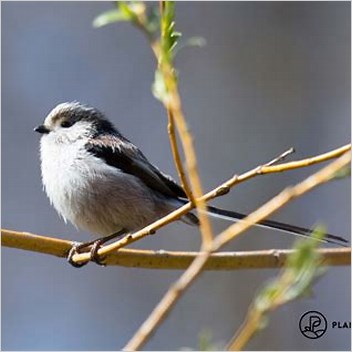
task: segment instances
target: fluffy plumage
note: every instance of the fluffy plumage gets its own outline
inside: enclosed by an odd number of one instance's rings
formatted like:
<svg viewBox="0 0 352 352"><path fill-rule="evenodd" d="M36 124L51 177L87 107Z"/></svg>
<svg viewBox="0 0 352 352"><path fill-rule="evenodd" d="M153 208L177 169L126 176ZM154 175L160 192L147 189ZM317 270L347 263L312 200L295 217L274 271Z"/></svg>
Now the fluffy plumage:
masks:
<svg viewBox="0 0 352 352"><path fill-rule="evenodd" d="M50 202L65 221L69 221L77 227L99 235L109 235L124 228L129 231L134 231L147 225L182 205L177 198L186 196L183 191L171 177L164 174L155 167L151 165L139 149L119 133L116 129L98 110L84 106L78 103L65 103L57 106L49 114L41 127L45 130L41 139L41 164L43 185ZM193 214L189 214L182 218L188 223L197 224L198 220Z"/></svg>

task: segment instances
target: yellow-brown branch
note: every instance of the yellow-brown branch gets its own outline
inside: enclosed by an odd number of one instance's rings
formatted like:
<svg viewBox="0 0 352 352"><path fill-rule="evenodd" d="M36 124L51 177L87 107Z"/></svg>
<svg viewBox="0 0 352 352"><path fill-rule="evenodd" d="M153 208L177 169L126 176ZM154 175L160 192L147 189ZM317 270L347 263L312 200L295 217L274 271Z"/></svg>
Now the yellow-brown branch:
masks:
<svg viewBox="0 0 352 352"><path fill-rule="evenodd" d="M183 270L188 267L200 252L188 252L157 250L122 249L117 252L110 253L103 261L108 265L114 265L128 267L152 269ZM214 270L218 271L225 270L254 269L275 268L282 267L285 263L288 255L292 254L292 250L272 249L270 250L244 251L238 252L223 252L213 253L205 265L204 270ZM72 245L72 241L64 240L57 238L41 236L34 234L3 229L1 230L2 242L2 246L12 248L20 249L65 258ZM342 266L351 264L351 248L326 248L319 250L324 259L323 265L334 266Z"/></svg>

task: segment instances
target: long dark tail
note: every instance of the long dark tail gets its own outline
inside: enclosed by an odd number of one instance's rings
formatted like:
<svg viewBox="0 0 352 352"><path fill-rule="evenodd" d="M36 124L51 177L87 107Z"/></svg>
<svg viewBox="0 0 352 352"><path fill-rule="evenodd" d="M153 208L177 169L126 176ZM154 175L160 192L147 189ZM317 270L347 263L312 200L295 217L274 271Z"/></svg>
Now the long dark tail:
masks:
<svg viewBox="0 0 352 352"><path fill-rule="evenodd" d="M280 231L298 236L309 237L313 232L313 230L305 228L270 220L264 220L257 223L256 225L259 226ZM226 220L234 221L238 221L244 219L247 215L236 212L226 210L210 206L208 206L208 210L209 214ZM342 237L330 234L326 234L322 242L334 244L339 246L348 247L348 241Z"/></svg>
<svg viewBox="0 0 352 352"><path fill-rule="evenodd" d="M306 237L311 237L313 230L297 226L270 220L264 220L257 223L256 226L272 229L287 233L292 235ZM240 221L244 219L247 215L240 213L219 208L211 206L207 206L207 208L209 215L226 220L233 221ZM327 243L333 244L344 247L349 247L349 241L342 237L331 234L326 234L322 242ZM186 214L192 216L191 223L196 224L198 223L197 217L191 213ZM189 201L183 199L178 199L184 204Z"/></svg>

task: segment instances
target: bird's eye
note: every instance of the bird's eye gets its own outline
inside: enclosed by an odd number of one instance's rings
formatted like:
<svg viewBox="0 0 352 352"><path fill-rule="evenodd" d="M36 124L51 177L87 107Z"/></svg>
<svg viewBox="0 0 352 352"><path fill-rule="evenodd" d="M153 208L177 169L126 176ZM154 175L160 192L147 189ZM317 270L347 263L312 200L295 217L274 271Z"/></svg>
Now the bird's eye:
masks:
<svg viewBox="0 0 352 352"><path fill-rule="evenodd" d="M67 128L73 125L73 123L71 121L67 120L65 122L64 120L61 124L61 127L66 128Z"/></svg>

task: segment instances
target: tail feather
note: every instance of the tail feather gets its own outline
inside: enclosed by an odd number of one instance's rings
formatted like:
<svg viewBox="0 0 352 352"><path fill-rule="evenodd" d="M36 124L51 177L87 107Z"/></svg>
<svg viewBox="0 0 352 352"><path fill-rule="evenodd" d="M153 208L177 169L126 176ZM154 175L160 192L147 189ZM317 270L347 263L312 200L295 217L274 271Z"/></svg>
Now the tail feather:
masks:
<svg viewBox="0 0 352 352"><path fill-rule="evenodd" d="M260 226L266 228L273 229L298 236L308 237L312 236L313 230L297 226L270 220L262 220L255 225ZM247 215L240 213L226 210L210 206L208 206L208 211L210 215L221 218L226 220L235 221L240 221L244 219ZM349 247L348 245L348 241L342 237L331 234L326 234L322 242L329 243L345 247Z"/></svg>
<svg viewBox="0 0 352 352"><path fill-rule="evenodd" d="M297 236L306 237L311 237L313 230L297 226L270 220L262 220L255 225L257 226L272 229ZM233 221L241 221L248 216L247 215L240 213L219 208L211 206L207 206L207 210L209 215L226 220ZM333 244L344 247L349 247L349 241L342 237L327 233L321 242ZM183 204L187 203L187 200L179 199ZM193 217L192 219L193 224L196 224ZM187 214L190 215L191 213Z"/></svg>

